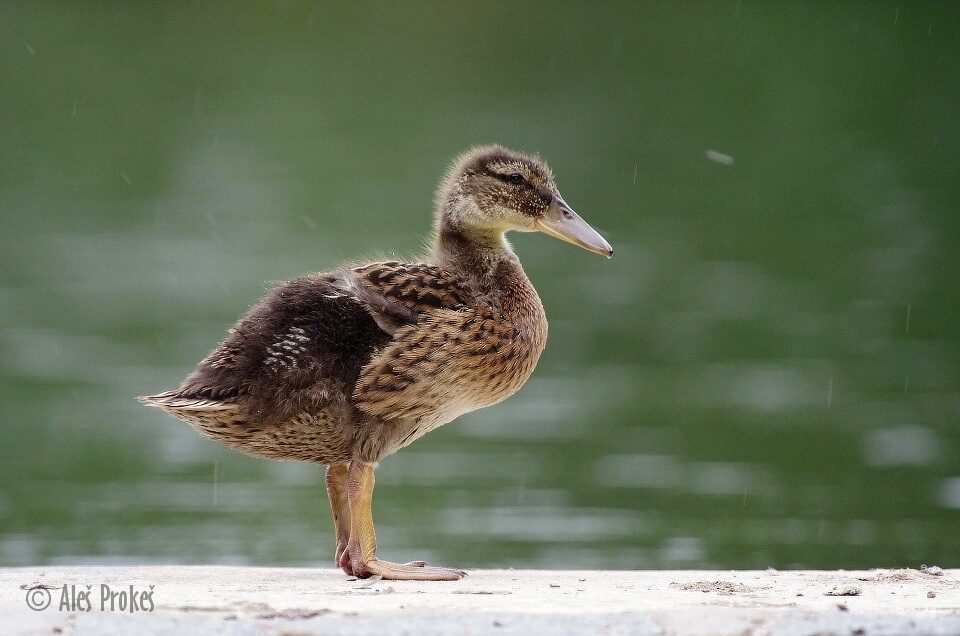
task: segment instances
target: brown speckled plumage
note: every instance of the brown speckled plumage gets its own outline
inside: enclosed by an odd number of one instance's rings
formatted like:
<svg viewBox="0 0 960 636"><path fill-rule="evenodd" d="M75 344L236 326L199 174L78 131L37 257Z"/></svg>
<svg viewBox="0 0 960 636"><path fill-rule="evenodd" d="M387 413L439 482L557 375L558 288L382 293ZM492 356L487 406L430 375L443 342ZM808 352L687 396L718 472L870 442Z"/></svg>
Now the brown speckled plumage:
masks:
<svg viewBox="0 0 960 636"><path fill-rule="evenodd" d="M503 235L506 230L541 230L609 255L609 246L592 238L582 239L580 226L564 229L572 217L590 231L558 196L550 171L541 161L493 145L467 153L453 165L438 193L438 211L434 247L420 263L376 262L306 276L281 284L238 321L221 344L201 362L177 389L140 399L191 424L201 433L238 450L264 457L304 460L333 465L373 464L426 433L464 413L500 402L518 390L531 374L546 344L547 324L541 301Z"/></svg>

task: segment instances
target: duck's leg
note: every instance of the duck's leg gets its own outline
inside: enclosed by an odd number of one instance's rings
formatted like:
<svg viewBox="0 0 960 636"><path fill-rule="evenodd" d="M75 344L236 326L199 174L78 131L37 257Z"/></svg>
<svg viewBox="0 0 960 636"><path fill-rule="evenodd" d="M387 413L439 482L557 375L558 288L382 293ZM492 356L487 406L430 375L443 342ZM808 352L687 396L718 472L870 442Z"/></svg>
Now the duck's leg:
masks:
<svg viewBox="0 0 960 636"><path fill-rule="evenodd" d="M347 550L353 574L360 578L379 576L387 580L458 580L467 574L457 569L427 566L424 562L401 564L378 559L376 555L376 542L372 514L372 497L374 485L374 473L375 465L354 461L349 465L348 494L350 513L350 533Z"/></svg>
<svg viewBox="0 0 960 636"><path fill-rule="evenodd" d="M335 565L341 568L348 576L353 574L347 549L350 533L350 511L348 495L348 463L328 465L326 475L326 488L332 512L336 539Z"/></svg>

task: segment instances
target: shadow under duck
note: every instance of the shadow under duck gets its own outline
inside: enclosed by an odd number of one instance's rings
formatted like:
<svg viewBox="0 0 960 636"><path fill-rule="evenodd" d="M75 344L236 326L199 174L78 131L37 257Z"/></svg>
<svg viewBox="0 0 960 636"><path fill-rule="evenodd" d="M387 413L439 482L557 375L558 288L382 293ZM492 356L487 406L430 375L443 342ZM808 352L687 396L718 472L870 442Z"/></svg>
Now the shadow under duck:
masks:
<svg viewBox="0 0 960 636"><path fill-rule="evenodd" d="M560 196L550 170L541 160L497 146L475 148L456 159L438 191L435 231L431 249L419 263L376 262L305 276L279 285L234 325L225 340L174 390L138 399L189 423L203 435L254 456L311 461L327 465L326 484L336 532L336 566L356 577L380 576L385 579L455 580L466 574L458 569L431 567L422 562L399 564L378 559L371 507L375 468L380 460L462 414L500 402L518 390L531 374L545 346L548 325L540 299L503 234L508 231L539 231L609 257L612 247L571 209Z"/></svg>

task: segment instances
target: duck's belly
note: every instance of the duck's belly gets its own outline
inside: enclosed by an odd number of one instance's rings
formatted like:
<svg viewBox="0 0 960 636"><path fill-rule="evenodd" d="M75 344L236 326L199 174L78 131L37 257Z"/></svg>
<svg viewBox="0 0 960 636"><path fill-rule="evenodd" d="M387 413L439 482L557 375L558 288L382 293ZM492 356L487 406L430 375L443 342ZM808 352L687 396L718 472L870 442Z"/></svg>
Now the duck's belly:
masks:
<svg viewBox="0 0 960 636"><path fill-rule="evenodd" d="M238 411L233 417L208 417L196 412L186 412L172 413L178 418L188 423L205 436L236 450L258 457L317 462L326 464L350 461L354 455L354 440L349 434L354 427L345 425L342 414L321 411L316 413L300 413L281 423L265 423L251 422Z"/></svg>

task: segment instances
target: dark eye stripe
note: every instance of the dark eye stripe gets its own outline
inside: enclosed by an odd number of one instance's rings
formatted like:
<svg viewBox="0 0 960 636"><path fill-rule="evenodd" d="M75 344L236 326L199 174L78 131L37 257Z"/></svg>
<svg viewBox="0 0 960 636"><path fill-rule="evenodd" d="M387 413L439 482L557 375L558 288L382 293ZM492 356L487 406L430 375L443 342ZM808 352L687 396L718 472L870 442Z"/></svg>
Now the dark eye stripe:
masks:
<svg viewBox="0 0 960 636"><path fill-rule="evenodd" d="M506 183L509 183L513 185L519 185L528 183L524 177L517 172L505 174L490 171L490 175Z"/></svg>

